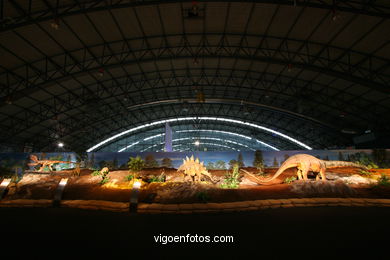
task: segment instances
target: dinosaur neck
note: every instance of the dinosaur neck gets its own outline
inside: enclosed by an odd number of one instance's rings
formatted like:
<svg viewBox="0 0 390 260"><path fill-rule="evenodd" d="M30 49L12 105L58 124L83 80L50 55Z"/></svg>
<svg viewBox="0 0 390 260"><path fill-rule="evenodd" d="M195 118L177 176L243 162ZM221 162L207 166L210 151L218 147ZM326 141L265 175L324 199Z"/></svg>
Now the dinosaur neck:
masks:
<svg viewBox="0 0 390 260"><path fill-rule="evenodd" d="M325 163L326 167L332 167L347 166L361 168L365 168L365 166L364 166L356 163L344 161L322 161Z"/></svg>

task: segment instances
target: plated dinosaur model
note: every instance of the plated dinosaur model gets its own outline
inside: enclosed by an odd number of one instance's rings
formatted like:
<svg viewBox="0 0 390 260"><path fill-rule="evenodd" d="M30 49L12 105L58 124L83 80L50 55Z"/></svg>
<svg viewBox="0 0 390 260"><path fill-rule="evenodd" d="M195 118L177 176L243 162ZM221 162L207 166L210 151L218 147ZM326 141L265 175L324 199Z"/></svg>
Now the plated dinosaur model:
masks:
<svg viewBox="0 0 390 260"><path fill-rule="evenodd" d="M54 164L61 163L73 163L69 161L65 161L49 160L39 160L37 156L33 155L30 155L30 160L34 162L27 165L32 166L42 165L39 169L39 170L37 171L42 172L46 166L49 168L49 171L53 171L52 165Z"/></svg>
<svg viewBox="0 0 390 260"><path fill-rule="evenodd" d="M190 177L192 181L201 181L202 177L202 176L206 176L212 180L214 182L213 178L207 170L202 161L201 163L198 158L194 159L194 156L189 157L191 158L186 157L186 159L183 159L183 164L179 167L177 171L184 171L185 177L189 176Z"/></svg>
<svg viewBox="0 0 390 260"><path fill-rule="evenodd" d="M273 180L283 173L286 169L295 167L298 168L297 175L299 180L303 179L304 180L308 180L307 176L309 172L314 172L318 173L316 176L316 180L319 180L321 178L322 181L326 181L326 177L325 174L327 167L344 166L349 166L361 168L366 168L363 166L355 163L343 161L328 161L322 160L310 155L306 154L297 154L290 157L282 164L278 170L274 175L274 176L269 179L265 180L261 180L260 182L269 182Z"/></svg>

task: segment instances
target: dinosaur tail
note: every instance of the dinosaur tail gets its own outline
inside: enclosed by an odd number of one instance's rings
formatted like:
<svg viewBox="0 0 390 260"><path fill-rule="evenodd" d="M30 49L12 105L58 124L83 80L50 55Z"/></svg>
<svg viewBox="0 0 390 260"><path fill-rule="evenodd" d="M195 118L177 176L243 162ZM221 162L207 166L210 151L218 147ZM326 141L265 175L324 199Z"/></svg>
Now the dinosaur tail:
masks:
<svg viewBox="0 0 390 260"><path fill-rule="evenodd" d="M358 168L367 169L367 167L363 165L356 163L344 161L324 161L325 164L327 168L332 167L341 167L345 166L348 167L354 167Z"/></svg>
<svg viewBox="0 0 390 260"><path fill-rule="evenodd" d="M213 184L216 184L218 181L219 180L215 180L211 175L207 174L203 174L203 176L207 176L208 178L209 179L210 179Z"/></svg>
<svg viewBox="0 0 390 260"><path fill-rule="evenodd" d="M260 181L264 183L269 182L275 179L280 175L287 169L290 168L297 167L298 164L296 163L290 163L286 164L282 164L282 165L274 175L270 178L266 180L262 180Z"/></svg>

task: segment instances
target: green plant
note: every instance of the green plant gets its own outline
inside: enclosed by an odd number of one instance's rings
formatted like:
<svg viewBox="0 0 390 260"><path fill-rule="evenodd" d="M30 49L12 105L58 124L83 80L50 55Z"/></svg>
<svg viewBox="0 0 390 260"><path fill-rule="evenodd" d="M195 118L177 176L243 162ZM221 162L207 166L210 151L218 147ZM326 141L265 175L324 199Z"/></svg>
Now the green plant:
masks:
<svg viewBox="0 0 390 260"><path fill-rule="evenodd" d="M206 203L211 199L209 194L207 192L204 191L196 193L196 196L199 201Z"/></svg>
<svg viewBox="0 0 390 260"><path fill-rule="evenodd" d="M100 171L98 170L96 170L92 172L91 175L94 176L99 176L100 175Z"/></svg>
<svg viewBox="0 0 390 260"><path fill-rule="evenodd" d="M91 173L92 176L100 176L102 178L100 182L101 186L102 185L108 182L110 178L111 177L107 176L109 173L109 171L106 167L106 171L104 168L100 171L97 170Z"/></svg>
<svg viewBox="0 0 390 260"><path fill-rule="evenodd" d="M260 173L264 171L264 163L262 151L258 150L256 150L255 153L255 157L253 162L253 166L257 168L258 172Z"/></svg>
<svg viewBox="0 0 390 260"><path fill-rule="evenodd" d="M368 162L370 163L366 164L366 167L369 169L378 169L379 168L378 165L373 162Z"/></svg>
<svg viewBox="0 0 390 260"><path fill-rule="evenodd" d="M103 177L103 178L100 182L101 186L102 185L108 182L109 181L109 177Z"/></svg>
<svg viewBox="0 0 390 260"><path fill-rule="evenodd" d="M130 175L125 176L125 180L128 181L130 181L134 179L134 175L132 174L128 174Z"/></svg>
<svg viewBox="0 0 390 260"><path fill-rule="evenodd" d="M165 182L165 175L161 174L163 175L158 176L154 176L147 180L149 181L146 181L150 183L155 182Z"/></svg>
<svg viewBox="0 0 390 260"><path fill-rule="evenodd" d="M130 170L134 172L138 172L142 170L145 166L145 161L139 156L135 157L130 157L128 164L129 170Z"/></svg>
<svg viewBox="0 0 390 260"><path fill-rule="evenodd" d="M292 177L287 177L284 181L283 183L289 184L296 180L296 177L294 176L290 176Z"/></svg>
<svg viewBox="0 0 390 260"><path fill-rule="evenodd" d="M366 170L360 170L360 174L366 177L371 177L372 175L372 173Z"/></svg>
<svg viewBox="0 0 390 260"><path fill-rule="evenodd" d="M375 169L379 168L377 164L374 162L372 158L371 158L367 155L363 153L362 154L358 154L357 158L355 158L355 163L365 166L369 169Z"/></svg>
<svg viewBox="0 0 390 260"><path fill-rule="evenodd" d="M225 176L224 183L219 186L222 188L228 188L230 189L239 187L239 164L234 164L232 173L230 173L228 172Z"/></svg>

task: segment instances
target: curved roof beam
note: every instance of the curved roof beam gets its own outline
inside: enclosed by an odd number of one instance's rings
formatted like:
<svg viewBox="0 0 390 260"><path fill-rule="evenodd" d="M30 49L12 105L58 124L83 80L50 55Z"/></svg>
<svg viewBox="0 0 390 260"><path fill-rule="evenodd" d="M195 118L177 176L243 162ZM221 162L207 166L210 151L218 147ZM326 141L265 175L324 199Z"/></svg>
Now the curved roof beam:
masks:
<svg viewBox="0 0 390 260"><path fill-rule="evenodd" d="M98 0L92 0L86 1L81 5L76 2L63 2L57 6L51 6L46 0L44 3L43 8L34 12L29 12L28 1L25 1L25 5L18 4L14 1L10 1L15 9L20 13L20 16L15 16L8 19L3 19L3 25L0 29L0 32L15 29L22 26L25 26L50 20L59 17L66 17L80 14L97 12L109 9L119 9L140 6L183 2L188 3L188 1L169 0L159 1L154 0L134 1L127 1L110 2ZM283 1L267 0L248 0L248 2L293 6L294 4L298 6L316 8L332 10L336 9L339 11L378 17L387 17L390 15L390 11L388 6L372 3L368 4L363 1L338 1L336 5L331 1L328 3L321 0L309 0L301 1L287 0ZM238 0L227 0L223 1L219 0L213 0L209 2L243 2ZM3 12L0 17L8 17L10 16Z"/></svg>
<svg viewBox="0 0 390 260"><path fill-rule="evenodd" d="M195 141L199 139L200 140L209 140L221 142L226 142L233 145L244 147L247 149L254 151L256 150L254 149L249 146L245 144L228 139L224 139L211 137L183 137L185 138L180 138L172 140L172 142L174 142L186 140L193 140Z"/></svg>
<svg viewBox="0 0 390 260"><path fill-rule="evenodd" d="M181 138L173 139L172 142L179 142L185 140L211 140L219 142L226 142L236 146L245 147L245 148L250 150L254 151L256 150L252 148L245 144L244 144L234 141L228 139L224 139L208 137L184 137L186 138ZM160 145L164 145L164 142L160 142L162 143L155 144L148 147L140 151L143 152L144 152L152 148L162 146ZM120 151L122 152L126 151L124 150Z"/></svg>
<svg viewBox="0 0 390 260"><path fill-rule="evenodd" d="M8 119L14 118L18 116L18 114L32 113L35 107L44 114L49 115L55 111L65 115L72 110L79 109L85 105L82 101L81 96L79 101L77 100L73 93L64 92L63 94L54 96L28 107L17 113L11 115L7 115ZM235 87L245 89L252 90L256 87L256 91L260 90L266 92L293 98L293 96L283 92L274 91L271 89L261 89L257 88L257 85L262 85L270 83L281 86L283 83L273 80L265 80L269 75L274 76L278 75L270 73L265 73L265 78L260 80L254 77L241 78L237 76L232 77L224 76L218 76L219 80L226 78L237 79L241 82L245 82L245 80L254 81L256 86L246 87L248 86L227 86L233 88ZM321 86L321 89L327 90L328 89L338 89L329 86L301 79L296 80L292 77L286 76L282 76L279 78L295 83L301 82L305 85ZM341 109L337 103L341 104L346 102L340 99L336 96L329 96L327 100L331 102L317 102L317 103L331 108L337 110ZM106 98L116 98L122 95L131 95L140 91L141 90L136 89L126 93L116 93ZM235 72L248 72L250 76L254 73L262 74L260 72L239 70L237 69L233 70L229 69L219 69L220 71ZM74 103L68 109L64 109L65 105L61 104L60 100L73 100ZM153 88L143 88L142 91L157 90L166 90L172 86L160 87L153 86ZM28 128L37 125L46 121L48 119L40 119L42 117L36 117L35 115L30 117L41 120L34 123L26 127ZM97 84L92 82L92 84L72 89L76 92L79 90L88 88ZM154 79L142 80L138 82L134 81L132 82L136 85L148 81L152 82L159 78L152 78ZM348 112L363 120L368 120L367 118L363 118L360 113L352 114L354 113ZM129 77L126 76L117 78L117 80L121 80L126 79L127 82ZM99 83L103 84L112 81L112 79L107 79ZM170 77L161 79L164 81L172 82ZM44 104L47 103L59 106L61 109ZM301 88L294 84L287 85L290 87ZM321 91L321 96L327 96L325 91ZM353 106L363 111L366 108L361 108L356 105ZM303 118L306 116L300 113L295 113ZM106 89L116 88L116 86L110 86ZM208 68L204 71L213 70L213 68ZM171 70L164 70L163 72L171 72ZM279 108L272 107L268 107L276 110ZM325 123L324 125L331 125L333 124ZM310 92L307 93L317 94L315 92ZM186 69L180 69L179 71L183 71ZM331 105L336 101L336 105ZM199 68L193 71L201 70ZM192 75L198 77L198 74ZM364 100L364 97L358 97L360 98ZM218 87L215 83L214 87ZM208 75L207 78L211 79ZM176 77L177 79L182 77ZM199 86L203 86L201 83Z"/></svg>
<svg viewBox="0 0 390 260"><path fill-rule="evenodd" d="M284 109L267 105L254 102L246 101L238 99L228 99L224 98L218 99L208 98L202 103L232 104L239 105L248 105L258 107L263 109L275 111L284 114L294 117L302 119L313 122L318 124L332 129L338 131L338 128L333 125L327 123L323 121L307 116ZM182 102L195 103L200 103L195 99L189 99L183 98L181 99L162 100L146 103L144 103L137 105L130 106L128 107L130 110L148 106L154 106L163 104L184 103Z"/></svg>
<svg viewBox="0 0 390 260"><path fill-rule="evenodd" d="M159 120L177 118L177 116L166 111L178 111L179 107L174 105L170 105L159 108L160 113L151 117L145 116L149 113L157 113L156 109L144 111L140 110L141 115L145 115L141 121L135 121L127 117L123 117L120 113L113 116L122 123L118 125L108 117L104 120L99 120L102 122L101 127L93 126L93 129L89 129L84 131L79 132L80 128L80 120L71 125L63 125L67 130L63 135L63 141L78 147L87 147L92 145L97 140L102 140L108 137L113 133L118 133L127 129L128 125L140 125ZM274 127L274 129L279 129L289 136L293 136L302 140L307 139L310 144L314 145L318 148L323 148L328 147L328 143L332 144L334 140L338 140L341 144L347 140L345 135L335 135L319 128L315 128L310 124L303 122L299 122L282 116L272 115L275 113L269 112L267 113L256 113L256 118L262 118L262 121L266 123L268 127ZM243 120L239 115L239 111L228 107L232 105L219 105L215 108L211 108L212 104L203 104L209 106L200 110L195 107L194 113L187 114L187 117L202 117L219 116L239 120ZM286 149L297 149L296 144L288 141L287 139L279 138L278 141ZM219 125L227 127L242 128L246 130L255 129L246 127L245 125L236 125L224 122L214 122L215 125ZM27 140L42 148L47 147L46 141L37 139L33 136ZM273 138L272 133L264 132L266 135L265 140L269 140ZM96 122L92 119L91 122L85 121L82 125L90 125ZM150 129L161 128L162 125L151 126ZM184 121L176 123L180 125L189 125ZM210 112L219 110L221 114L214 114ZM256 121L249 119L251 122L256 123ZM195 106L200 104L191 104L191 106ZM271 123L267 120L273 118ZM207 122L201 122L207 125ZM82 134L87 132L90 134ZM259 128L259 133L262 132ZM276 122L273 121L276 118Z"/></svg>
<svg viewBox="0 0 390 260"><path fill-rule="evenodd" d="M260 104L253 102L249 102L241 100L217 99L207 99L204 104L225 104L227 103L239 107L243 105L253 106L281 114L287 115L291 118L297 118L309 122L318 124L330 130L336 134L340 135L340 130L336 127L316 119L305 116L303 116L288 110ZM143 107L149 107L152 105L163 105L182 104L181 101L186 101L190 104L197 104L198 102L193 99L182 99L180 100L176 99L171 100L164 100L160 102L153 102L153 104L146 103L142 106L132 107L142 111ZM60 121L63 126L71 125L75 125L75 131L82 131L84 127L81 126L77 123L81 120L76 120L72 123L69 118L64 121ZM105 117L97 121L94 119L93 124L97 124L101 122L107 123L107 118ZM86 122L85 127L89 127L91 124L87 123ZM118 112L113 114L121 113L118 109Z"/></svg>
<svg viewBox="0 0 390 260"><path fill-rule="evenodd" d="M229 150L239 151L238 149L228 146L219 144L211 143L199 143L205 145L216 146L231 149ZM153 145L146 148L142 150L141 151L141 152L145 152L150 149L158 146L157 144L155 145ZM175 144L177 145L173 145L172 148L174 147L187 146L184 144ZM183 151L191 150L190 149L190 148L187 149ZM158 144L161 145L163 144ZM164 149L159 149L162 150ZM179 150L182 151L184 150ZM173 152L175 152L174 150Z"/></svg>
<svg viewBox="0 0 390 260"><path fill-rule="evenodd" d="M167 46L155 48L142 48L138 50L131 50L137 59L133 60L128 60L129 49L114 55L119 57L120 62L112 63L107 63L112 60L112 55L107 56L107 54L83 61L78 64L67 64L61 67L61 73L53 73L59 70L49 71L43 71L39 70L35 67L30 68L32 63L21 66L31 71L26 78L14 73L8 69L2 74L7 74L8 78L13 78L22 85L26 87L18 91L10 92L10 94L14 100L33 93L52 84L57 84L62 81L89 73L92 73L103 67L107 70L111 68L116 68L124 65L137 64L158 60L184 59L194 59L193 54L187 55L196 49L198 53L207 53L210 55L199 55L195 54L199 58L229 58L236 59L251 60L287 66L289 64L296 68L300 68L322 73L349 81L383 92L387 91L386 86L386 80L381 79L381 74L377 71L373 71L369 68L363 68L356 66L364 61L373 59L373 55L357 53L360 58L358 64L350 64L345 62L337 61L335 62L341 66L326 67L322 64L332 64L336 61L327 58L323 51L321 51L323 57L318 56L318 53L304 53L307 48L302 48L305 50L299 53L291 51L276 49L267 49L260 52L261 56L253 56L252 53L258 48L254 47L232 46L224 46L226 49L218 45L210 45L206 46L192 45L187 44L182 46ZM273 51L279 52L281 58L273 58L268 56L264 51L272 52ZM372 75L371 80L367 80L367 76L356 76L356 72L364 71L367 75ZM374 57L381 60L380 64L385 63L385 66L380 69L386 68L388 60L382 58ZM297 55L299 60L288 60L291 54ZM336 48L344 53L354 53L348 49ZM324 44L314 43L323 49L330 47ZM0 105L4 105L5 96L0 99ZM210 48L218 49L218 52L210 52ZM304 44L308 44L308 42L297 40L293 40ZM234 49L237 51L227 51L227 49ZM382 82L374 81L375 77ZM106 64L101 63L102 60L106 60ZM185 37L187 36L179 35L175 37ZM280 40L283 40L276 37L270 37ZM37 62L48 60L46 58ZM53 75L61 75L54 78ZM204 35L198 34L201 38ZM241 55L237 57L237 52ZM40 83L35 83L39 79ZM55 64L57 68L60 65ZM64 57L69 54L65 53ZM20 67L14 69L20 69Z"/></svg>
<svg viewBox="0 0 390 260"><path fill-rule="evenodd" d="M237 149L236 148L224 145L212 143L209 143L201 142L198 144L206 146L214 146L226 148L234 151L241 151ZM180 144L176 145L171 146L173 147L176 147L185 146L184 144ZM191 149L186 149L189 150Z"/></svg>
<svg viewBox="0 0 390 260"><path fill-rule="evenodd" d="M339 128L331 123L321 120L299 113L286 109L270 105L268 105L250 101L246 101L241 99L225 99L227 98L213 99L207 98L204 103L215 104L231 104L240 106L244 105L251 106L262 109L276 112L287 115L290 117L298 118L298 119L307 121L312 122L327 128L332 131L339 132ZM162 105L167 104L182 104L183 102L192 103L198 103L197 99L183 97L185 98L175 99L161 100L157 101L144 103L131 106L128 107L128 110L133 110L145 107ZM39 117L36 119L41 121L35 123L19 129L18 133L21 133L30 128L41 124L46 121L51 120L50 118L44 119L43 120ZM83 113L81 112L77 114L73 114L73 118ZM69 111L62 111L61 114L65 114ZM81 105L73 109L77 109L84 105ZM63 125L68 123L62 121ZM79 119L74 118L74 121ZM54 121L53 124L57 124ZM15 117L9 116L10 118ZM23 111L19 113L24 113ZM99 121L94 121L97 123ZM101 119L104 120L104 118Z"/></svg>
<svg viewBox="0 0 390 260"><path fill-rule="evenodd" d="M135 110L137 114L142 116L142 121L138 118L134 119L127 113L124 114L120 107L117 107L118 111L112 113L108 111L109 113L104 112L104 106L102 112L95 111L96 116L92 115L86 117L75 119L68 118L60 122L61 126L66 130L62 135L63 139L76 138L77 141L80 138L80 132L90 131L92 130L87 128L92 127L95 129L99 129L99 131L92 131L96 139L102 138L112 132L116 132L126 128L129 124L134 125L145 123L155 120L170 118L172 113L162 112L158 115L150 117L144 115L150 113L154 114L156 110L151 108ZM238 119L238 120L242 119L239 113L241 105L237 106L220 104L206 104L208 103L200 105L206 108L199 112L200 104L189 104L191 108L195 109L196 113L190 113L191 116L223 116ZM267 118L275 112L269 111L262 120L269 125L273 125L278 129L282 129L285 133L289 133L294 136L299 136L302 138L308 137L298 131L293 130L299 128L286 129L286 123L280 124L269 123ZM181 105L169 104L163 104L157 111L176 111L180 110ZM78 146L90 143L94 141L91 134L82 137L83 142L78 141ZM47 146L42 141L36 140L35 136L31 134L31 137L25 137L26 141L33 142L42 146ZM316 143L318 147L327 147L320 140L324 140L323 138L315 139L311 136L311 143ZM301 121L299 124L301 130L312 128L315 126ZM281 114L278 115L279 122L291 122L292 118L283 118ZM255 116L259 116L265 113L255 110ZM324 136L332 136L332 134L328 132L324 132ZM52 133L57 133L57 128L53 126ZM317 128L317 134L320 134L322 128ZM217 111L221 111L221 114L215 114ZM112 116L116 118L116 120L111 120ZM338 138L342 137L338 131ZM227 108L230 112L226 114ZM116 124L119 120L120 124ZM276 115L271 118L275 118Z"/></svg>
<svg viewBox="0 0 390 260"><path fill-rule="evenodd" d="M231 135L250 140L254 139L256 142L274 150L279 151L279 149L271 145L259 140L258 139L243 135L227 131L216 130L204 129L198 129L196 130L178 130L173 132L177 133L181 133L202 132L217 133ZM146 141L166 135L164 134L166 133L162 133L160 134L159 134L147 137L142 140L135 142L132 143L126 146L119 149L118 152L122 152L138 144L142 143L142 141Z"/></svg>
<svg viewBox="0 0 390 260"><path fill-rule="evenodd" d="M198 120L217 121L226 122L243 125L258 129L269 132L283 138L288 140L306 149L311 150L311 147L295 139L282 133L266 127L251 123L243 121L232 119L227 118L207 117L181 117L181 118L161 120L131 128L127 130L110 137L87 149L87 152L91 152L107 143L108 143L122 136L132 132L152 126L173 122L193 120Z"/></svg>
<svg viewBox="0 0 390 260"><path fill-rule="evenodd" d="M144 37L127 38L119 40L107 41L103 43L98 43L84 46L84 47L66 51L39 59L28 62L32 64L46 62L44 61L52 62L49 60L54 58L59 60L67 56L71 56L76 53L83 53L88 49L100 49L109 46L122 45L129 41L129 45L142 41L153 41L160 42L163 38L168 40L180 37L180 40L195 37L200 37L206 39L210 36L213 37L222 37L221 33L212 32L196 33L189 32L184 34L149 35ZM345 53L347 52L351 54L356 55L366 60L372 57L386 63L388 60L380 56L376 56L371 53L367 53L360 51L314 41L283 37L264 34L236 33L230 32L226 32L222 35L228 39L231 37L241 37L257 41L262 40L269 40L282 42L288 46L290 42L294 44L299 44L310 47L316 47L316 49L320 49L324 48L332 51ZM162 48L170 50L173 49L187 47L191 48L195 47L198 48L202 45L168 45L164 46L160 44L146 49L142 46L137 49L135 48L131 49L132 52L139 52L143 53L148 50L151 52L158 52ZM98 56L101 60L101 57L108 58L113 55L123 56L130 51L127 49L122 49L121 52L113 52L118 48L114 48L110 54L103 52ZM80 61L77 64L91 63L93 60L96 63L101 63L101 61L97 61L94 56L90 58ZM55 68L60 69L66 66L72 67L76 64L71 62L77 60L73 59L69 61L62 67L55 66ZM296 53L308 56L315 55L317 50L305 50L307 53ZM257 48L255 47L230 45L228 46L225 47L249 49ZM25 65L20 65L11 69L14 70L23 69ZM6 51L14 55L16 55L4 46L0 46ZM208 45L204 47L214 47L216 46ZM283 49L278 49L278 51L283 51ZM263 49L266 50L274 50L272 49ZM197 50L200 52L201 48Z"/></svg>

